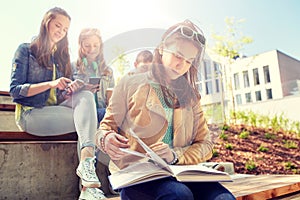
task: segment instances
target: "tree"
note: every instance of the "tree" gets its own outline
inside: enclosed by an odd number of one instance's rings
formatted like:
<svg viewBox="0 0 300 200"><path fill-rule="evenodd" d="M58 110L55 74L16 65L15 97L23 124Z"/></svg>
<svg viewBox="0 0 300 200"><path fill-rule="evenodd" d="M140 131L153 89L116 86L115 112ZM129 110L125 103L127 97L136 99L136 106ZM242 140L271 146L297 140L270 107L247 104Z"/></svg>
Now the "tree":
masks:
<svg viewBox="0 0 300 200"><path fill-rule="evenodd" d="M212 37L215 42L214 46L213 46L212 50L219 55L226 58L228 61L228 63L232 63L235 59L239 57L241 52L244 48L245 45L253 42L252 38L248 36L244 36L242 32L238 30L240 25L246 20L242 19L236 20L235 18L231 17L232 18L226 17L225 20L226 25L224 34L218 34L214 33L213 32Z"/></svg>
<svg viewBox="0 0 300 200"><path fill-rule="evenodd" d="M128 59L126 54L125 54L123 49L119 47L117 47L114 49L114 53L116 56L116 58L109 64L112 65L115 70L114 71L115 75L114 73L116 84L120 79L120 78L126 73L124 72L130 68L130 63Z"/></svg>
<svg viewBox="0 0 300 200"><path fill-rule="evenodd" d="M230 92L233 113L235 113L235 101L233 92L231 72L231 66L237 58L242 57L241 51L244 49L244 46L253 42L252 38L243 34L240 30L240 25L246 20L242 19L236 19L233 17L225 17L225 24L226 24L224 33L220 34L212 33L212 39L214 43L213 47L211 49L215 54L222 58L221 62L223 66L220 71L221 79L221 87L223 87L223 78L225 81L225 89ZM225 102L224 92L222 88L222 98L221 103L223 108L223 112L225 113L224 100ZM226 116L224 113L224 122L226 123ZM226 77L228 73L229 77ZM235 121L235 115L234 118ZM227 82L228 79L228 84Z"/></svg>

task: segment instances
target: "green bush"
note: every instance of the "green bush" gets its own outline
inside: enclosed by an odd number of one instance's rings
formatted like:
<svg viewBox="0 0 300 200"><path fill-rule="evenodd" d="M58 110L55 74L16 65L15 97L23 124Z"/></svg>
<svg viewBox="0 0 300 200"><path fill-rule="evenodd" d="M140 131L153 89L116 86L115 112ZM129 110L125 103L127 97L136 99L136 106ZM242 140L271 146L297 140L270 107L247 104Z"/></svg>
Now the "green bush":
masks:
<svg viewBox="0 0 300 200"><path fill-rule="evenodd" d="M233 150L233 145L231 143L227 143L226 145L225 143L225 148L229 150Z"/></svg>
<svg viewBox="0 0 300 200"><path fill-rule="evenodd" d="M243 131L239 134L239 138L243 139L247 139L249 137L250 133L247 131Z"/></svg>
<svg viewBox="0 0 300 200"><path fill-rule="evenodd" d="M285 170L286 169L288 170L297 169L297 166L293 163L289 161L286 163L284 163Z"/></svg>
<svg viewBox="0 0 300 200"><path fill-rule="evenodd" d="M219 155L219 154L216 149L213 149L212 154L213 157L218 157Z"/></svg>
<svg viewBox="0 0 300 200"><path fill-rule="evenodd" d="M287 140L283 140L284 146L285 148L292 149L297 149L297 143L293 141Z"/></svg>
<svg viewBox="0 0 300 200"><path fill-rule="evenodd" d="M245 165L245 168L250 171L254 170L255 168L256 170L256 165L254 161L250 160L248 160Z"/></svg>
<svg viewBox="0 0 300 200"><path fill-rule="evenodd" d="M265 133L265 138L268 139L276 139L276 135L271 133Z"/></svg>
<svg viewBox="0 0 300 200"><path fill-rule="evenodd" d="M226 141L228 139L228 135L222 130L221 135L220 133L219 138Z"/></svg>
<svg viewBox="0 0 300 200"><path fill-rule="evenodd" d="M259 146L258 151L263 152L267 152L269 149L268 148L263 146L264 145L260 145L260 148Z"/></svg>

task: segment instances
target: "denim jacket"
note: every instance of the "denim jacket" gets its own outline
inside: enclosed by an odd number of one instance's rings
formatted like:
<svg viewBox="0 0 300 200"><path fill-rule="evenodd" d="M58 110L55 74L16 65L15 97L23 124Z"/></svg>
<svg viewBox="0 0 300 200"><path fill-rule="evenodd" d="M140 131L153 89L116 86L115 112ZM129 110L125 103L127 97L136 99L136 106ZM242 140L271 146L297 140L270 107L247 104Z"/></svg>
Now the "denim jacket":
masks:
<svg viewBox="0 0 300 200"><path fill-rule="evenodd" d="M30 97L27 96L30 85L38 83L52 80L53 71L40 66L37 61L30 49L30 43L22 43L18 48L15 53L14 57L12 61L12 68L10 88L10 94L12 97L14 102L18 103L24 106L36 107L37 108L44 107L48 98L50 94L50 89ZM54 63L56 66L56 78L58 79L64 75L57 63L56 64L53 58ZM62 91L57 90L57 97L58 103L63 100Z"/></svg>

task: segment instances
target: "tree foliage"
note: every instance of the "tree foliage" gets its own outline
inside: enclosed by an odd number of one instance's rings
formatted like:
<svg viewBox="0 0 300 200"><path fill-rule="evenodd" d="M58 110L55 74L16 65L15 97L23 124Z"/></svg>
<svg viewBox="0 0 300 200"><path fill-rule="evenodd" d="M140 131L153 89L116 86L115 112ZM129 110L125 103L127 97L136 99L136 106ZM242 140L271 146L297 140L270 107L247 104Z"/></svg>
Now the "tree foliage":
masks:
<svg viewBox="0 0 300 200"><path fill-rule="evenodd" d="M211 50L220 58L224 59L222 62L223 66L222 75L221 81L223 82L223 76L225 80L225 87L228 92L230 92L232 108L231 108L235 114L235 102L232 85L231 69L230 65L233 64L236 59L241 56L241 51L243 50L244 46L253 42L253 39L249 36L245 36L240 29L241 29L241 24L246 20L242 19L236 19L233 17L225 17L225 28L224 33L220 34L214 33L211 34L214 44ZM221 103L223 108L224 122L226 122L226 117L224 104L225 100L224 92L222 92L222 101ZM235 115L232 119L235 120ZM227 70L224 70L226 66ZM225 77L228 76L230 77Z"/></svg>
<svg viewBox="0 0 300 200"><path fill-rule="evenodd" d="M114 53L116 56L116 58L109 64L113 67L114 71L115 81L117 84L120 79L130 67L130 61L128 59L126 54L125 54L123 49L119 47L115 47L114 52Z"/></svg>
<svg viewBox="0 0 300 200"><path fill-rule="evenodd" d="M245 20L243 19L236 19L233 17L226 17L225 20L225 24L226 24L224 33L222 34L213 33L212 36L213 41L214 39L214 45L212 49L216 54L226 58L230 63L235 59L240 56L240 54L246 44L249 44L253 42L253 40L250 36L246 36L240 31L241 25Z"/></svg>

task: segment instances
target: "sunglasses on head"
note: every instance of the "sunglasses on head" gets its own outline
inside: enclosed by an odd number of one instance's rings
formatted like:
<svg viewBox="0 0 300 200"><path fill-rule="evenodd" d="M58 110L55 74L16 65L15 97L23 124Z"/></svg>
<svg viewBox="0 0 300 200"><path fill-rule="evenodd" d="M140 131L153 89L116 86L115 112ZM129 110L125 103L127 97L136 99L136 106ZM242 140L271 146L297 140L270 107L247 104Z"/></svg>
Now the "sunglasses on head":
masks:
<svg viewBox="0 0 300 200"><path fill-rule="evenodd" d="M191 39L191 38L197 41L202 45L200 46L205 46L205 40L204 36L200 33L187 26L182 25L180 26L179 26L169 33L165 38L165 40L173 34L177 32L180 32L182 36L186 37L187 38Z"/></svg>

